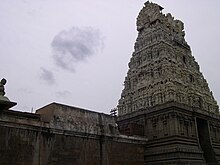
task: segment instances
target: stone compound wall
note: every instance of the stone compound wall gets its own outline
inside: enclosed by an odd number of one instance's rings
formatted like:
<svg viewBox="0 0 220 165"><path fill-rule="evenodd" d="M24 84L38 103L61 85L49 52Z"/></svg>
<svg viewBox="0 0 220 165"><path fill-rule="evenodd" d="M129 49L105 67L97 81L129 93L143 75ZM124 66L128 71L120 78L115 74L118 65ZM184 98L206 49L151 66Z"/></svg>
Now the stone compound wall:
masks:
<svg viewBox="0 0 220 165"><path fill-rule="evenodd" d="M10 110L4 111L0 111L0 164L3 165L60 165L144 165L144 144L146 143L146 139L142 138L119 135L114 119L114 118L108 115L59 104L53 103L38 110L36 114L12 111Z"/></svg>

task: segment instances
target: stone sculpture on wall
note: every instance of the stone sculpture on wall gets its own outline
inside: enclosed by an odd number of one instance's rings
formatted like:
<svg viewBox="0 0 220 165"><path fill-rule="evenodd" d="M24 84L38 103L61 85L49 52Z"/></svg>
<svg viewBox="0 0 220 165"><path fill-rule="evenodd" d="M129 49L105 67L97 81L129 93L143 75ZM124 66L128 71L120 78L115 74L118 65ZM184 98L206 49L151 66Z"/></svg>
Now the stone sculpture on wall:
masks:
<svg viewBox="0 0 220 165"><path fill-rule="evenodd" d="M4 77L0 82L0 109L5 109L7 110L12 107L16 105L18 103L12 102L5 96L5 90L4 86L6 85L7 81Z"/></svg>
<svg viewBox="0 0 220 165"><path fill-rule="evenodd" d="M9 101L9 100L5 95L5 90L4 86L6 85L7 81L4 77L0 82L0 101Z"/></svg>

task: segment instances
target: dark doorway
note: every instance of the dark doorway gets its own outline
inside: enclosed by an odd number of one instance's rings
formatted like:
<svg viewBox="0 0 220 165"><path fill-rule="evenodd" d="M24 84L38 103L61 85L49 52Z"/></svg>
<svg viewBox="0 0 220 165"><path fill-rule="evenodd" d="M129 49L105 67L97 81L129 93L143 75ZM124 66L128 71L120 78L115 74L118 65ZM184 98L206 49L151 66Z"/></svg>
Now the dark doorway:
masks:
<svg viewBox="0 0 220 165"><path fill-rule="evenodd" d="M198 134L199 142L202 149L204 153L204 157L207 163L217 164L217 162L214 150L213 150L211 142L210 137L209 131L208 124L207 120L201 119L202 118L198 118L196 119Z"/></svg>

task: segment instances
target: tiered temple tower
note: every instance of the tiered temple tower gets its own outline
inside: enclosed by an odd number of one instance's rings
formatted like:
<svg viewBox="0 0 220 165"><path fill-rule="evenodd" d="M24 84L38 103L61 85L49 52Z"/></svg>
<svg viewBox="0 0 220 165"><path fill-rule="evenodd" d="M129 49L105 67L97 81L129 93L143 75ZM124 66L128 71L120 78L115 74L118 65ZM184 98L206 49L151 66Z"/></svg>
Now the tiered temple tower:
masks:
<svg viewBox="0 0 220 165"><path fill-rule="evenodd" d="M124 90L122 91L121 98L119 101L118 110L119 115L123 115L135 111L172 101L185 104L194 107L202 108L203 110L219 114L218 106L209 88L207 83L199 69L199 65L195 60L191 53L190 47L186 42L184 38L185 34L184 29L184 24L179 20L174 19L170 13L165 15L161 12L163 8L159 5L147 2L137 18L137 24L138 36L135 45L135 50L129 63L129 70L125 79L124 86Z"/></svg>
<svg viewBox="0 0 220 165"><path fill-rule="evenodd" d="M190 47L185 40L184 23L176 19L170 14L162 14L162 7L148 1L140 12L137 19L137 26L138 36L134 48L134 52L130 60L128 72L124 82L124 86L118 106L118 123L120 131L125 134L146 136L149 140L148 146L146 147L145 158L146 164L165 164L169 163L178 164L194 164L217 163L220 158L220 131L219 108L208 86L207 82L200 71L199 66L192 55Z"/></svg>

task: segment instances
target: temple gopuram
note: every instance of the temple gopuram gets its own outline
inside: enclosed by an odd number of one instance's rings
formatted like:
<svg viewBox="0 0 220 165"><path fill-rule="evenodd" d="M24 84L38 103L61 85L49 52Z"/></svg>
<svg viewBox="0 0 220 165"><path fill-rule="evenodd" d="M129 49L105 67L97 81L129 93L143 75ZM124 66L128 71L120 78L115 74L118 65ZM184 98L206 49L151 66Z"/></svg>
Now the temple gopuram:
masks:
<svg viewBox="0 0 220 165"><path fill-rule="evenodd" d="M129 135L139 135L148 138L148 142L145 149L145 164L151 165L160 164L197 164L199 165L209 163L216 164L220 163L220 127L219 108L206 80L201 72L198 64L192 54L190 47L184 38L185 34L183 22L174 18L170 13L166 14L162 12L163 8L159 5L148 1L140 12L137 18L137 26L138 36L134 46L134 51L130 60L127 75L124 82L124 86L118 106L118 123L120 132Z"/></svg>

